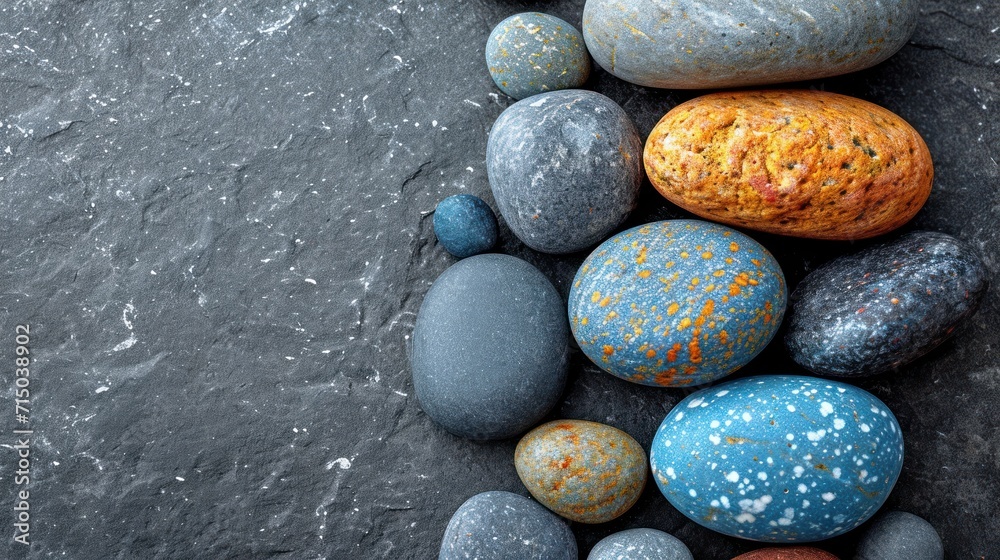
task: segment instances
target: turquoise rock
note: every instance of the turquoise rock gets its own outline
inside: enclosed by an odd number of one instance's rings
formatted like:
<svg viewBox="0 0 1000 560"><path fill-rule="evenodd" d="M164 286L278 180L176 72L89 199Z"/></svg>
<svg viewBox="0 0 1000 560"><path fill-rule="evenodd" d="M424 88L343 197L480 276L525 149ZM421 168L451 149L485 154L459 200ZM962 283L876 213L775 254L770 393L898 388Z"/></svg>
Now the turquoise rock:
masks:
<svg viewBox="0 0 1000 560"><path fill-rule="evenodd" d="M678 89L724 88L798 81L833 76L861 70L882 62L905 45L915 29L919 12L917 0L885 0L878 2L863 0L756 0L752 2L735 2L727 0L588 0L584 9L583 32L588 49L600 66L621 79L644 86Z"/></svg>
<svg viewBox="0 0 1000 560"><path fill-rule="evenodd" d="M728 382L693 393L676 405L664 419L655 436L650 455L654 480L668 501L691 520L726 535L767 542L809 542L834 537L853 529L872 516L886 500L900 474L904 449L901 428L887 406L867 391L842 383L804 376L758 376Z"/></svg>
<svg viewBox="0 0 1000 560"><path fill-rule="evenodd" d="M507 18L495 27L491 33L486 48L486 61L493 80L503 92L518 100L548 91L581 87L587 80L590 73L590 58L581 33L569 23L556 17L541 13L521 13Z"/></svg>
<svg viewBox="0 0 1000 560"><path fill-rule="evenodd" d="M703 384L726 376L749 362L770 342L779 326L786 307L786 284L780 266L769 252L753 239L728 227L696 220L669 220L631 228L602 243L587 258L574 279L569 298L569 315L573 334L584 353L599 367L623 379L646 385L670 387Z"/></svg>

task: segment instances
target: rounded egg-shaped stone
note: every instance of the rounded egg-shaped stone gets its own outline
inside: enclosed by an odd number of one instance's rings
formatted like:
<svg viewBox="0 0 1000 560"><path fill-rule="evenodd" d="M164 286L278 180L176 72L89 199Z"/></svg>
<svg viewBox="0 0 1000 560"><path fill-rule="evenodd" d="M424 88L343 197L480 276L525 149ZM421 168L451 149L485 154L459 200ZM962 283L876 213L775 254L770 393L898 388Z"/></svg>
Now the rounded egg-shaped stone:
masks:
<svg viewBox="0 0 1000 560"><path fill-rule="evenodd" d="M590 73L590 58L582 35L574 26L559 18L543 13L532 12L513 15L499 23L491 32L486 48L486 62L493 80L503 92L516 99L522 99L542 92L581 87L586 81Z"/></svg>
<svg viewBox="0 0 1000 560"><path fill-rule="evenodd" d="M518 444L515 453L515 467L520 478L528 490L540 503L567 519L584 523L602 523L617 518L634 505L644 488L647 476L647 458L642 446L626 433L616 428L598 423L580 420L558 420L541 425L524 436Z"/></svg>
<svg viewBox="0 0 1000 560"><path fill-rule="evenodd" d="M639 528L627 530L612 534L598 542L588 555L587 560L694 560L690 551L683 542L671 535L662 531L646 528Z"/></svg>
<svg viewBox="0 0 1000 560"><path fill-rule="evenodd" d="M521 434L539 421L558 402L566 383L569 339L562 298L546 277L529 263L508 255L484 254L463 259L447 269L434 283L426 295L417 316L412 338L411 364L415 394L422 408L432 420L454 434L471 439L501 439Z"/></svg>
<svg viewBox="0 0 1000 560"><path fill-rule="evenodd" d="M458 194L446 198L437 204L433 217L433 227L437 240L448 252L457 257L463 258L488 251L496 244L498 233L497 220L492 210L485 201L473 195L467 194Z"/></svg>
<svg viewBox="0 0 1000 560"><path fill-rule="evenodd" d="M877 397L852 385L804 376L758 376L731 381L693 393L677 404L663 420L652 443L651 464L655 482L668 501L686 516L707 528L735 537L768 542L808 542L826 539L852 530L873 515L885 501L902 471L903 437L894 415Z"/></svg>
<svg viewBox="0 0 1000 560"><path fill-rule="evenodd" d="M624 231L601 244L587 258L575 276L569 298L569 313L572 332L583 352L599 367L620 378L646 385L669 387L703 384L724 377L749 362L770 342L779 326L786 306L786 283L780 267L772 255L753 239L728 227L695 220L670 220L647 224Z"/></svg>
<svg viewBox="0 0 1000 560"><path fill-rule="evenodd" d="M823 550L811 547L772 547L757 550L743 554L733 558L732 560L840 560L837 556Z"/></svg>
<svg viewBox="0 0 1000 560"><path fill-rule="evenodd" d="M502 113L491 130L487 147L487 168L490 184L500 212L515 235L528 246L538 251L559 254L583 250L599 242L623 221L635 206L642 179L642 143L637 130L627 114L609 98L597 93L581 90L563 90L537 95L515 103Z"/></svg>
<svg viewBox="0 0 1000 560"><path fill-rule="evenodd" d="M583 16L583 33L588 49L600 66L621 79L644 86L675 89L713 89L798 81L839 75L871 67L888 58L905 45L917 25L919 2L912 0L829 2L822 0L756 0L752 3L718 0L587 0Z"/></svg>
<svg viewBox="0 0 1000 560"><path fill-rule="evenodd" d="M844 95L812 90L734 91L702 96L676 106L660 120L648 137L643 154L646 171L654 187L667 199L701 217L739 227L798 237L839 240L861 239L881 235L906 223L920 210L930 194L933 177L932 158L920 134L903 119L878 105Z"/></svg>
<svg viewBox="0 0 1000 560"><path fill-rule="evenodd" d="M961 323L975 313L989 288L990 272L974 249L960 240L946 234L934 232L915 232L851 255L841 257L810 273L797 287L792 296L793 313L785 340L792 358L806 369L822 375L857 377L878 374L904 365L931 351L949 337Z"/></svg>
<svg viewBox="0 0 1000 560"><path fill-rule="evenodd" d="M910 513L899 511L890 511L878 517L859 542L854 560L943 560L945 551L942 541L934 527L927 521L920 517Z"/></svg>
<svg viewBox="0 0 1000 560"><path fill-rule="evenodd" d="M438 558L442 560L463 560L474 558L481 560L577 560L578 550L575 537L567 523L530 499L513 493L501 491L491 491L478 494L464 502L453 515L445 531Z"/></svg>

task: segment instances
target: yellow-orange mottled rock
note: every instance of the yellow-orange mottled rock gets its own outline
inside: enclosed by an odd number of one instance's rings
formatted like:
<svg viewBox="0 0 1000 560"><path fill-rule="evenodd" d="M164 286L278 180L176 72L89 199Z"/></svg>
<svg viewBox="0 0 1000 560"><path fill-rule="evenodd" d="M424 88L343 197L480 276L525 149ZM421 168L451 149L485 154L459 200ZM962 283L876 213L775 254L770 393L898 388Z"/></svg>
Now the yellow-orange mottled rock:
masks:
<svg viewBox="0 0 1000 560"><path fill-rule="evenodd" d="M860 239L881 235L903 225L917 213L929 196L934 173L930 153L918 132L897 115L875 104L843 95L811 90L775 90L718 93L699 97L675 107L663 117L648 137L643 157L647 174L658 191L672 202L700 216L726 224L785 235L833 240Z"/></svg>

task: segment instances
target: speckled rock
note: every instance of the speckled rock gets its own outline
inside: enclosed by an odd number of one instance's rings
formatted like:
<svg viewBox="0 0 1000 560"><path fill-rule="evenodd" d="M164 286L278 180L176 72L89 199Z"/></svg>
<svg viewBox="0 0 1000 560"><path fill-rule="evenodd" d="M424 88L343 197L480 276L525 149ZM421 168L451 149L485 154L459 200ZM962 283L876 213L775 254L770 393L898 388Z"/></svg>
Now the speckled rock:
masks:
<svg viewBox="0 0 1000 560"><path fill-rule="evenodd" d="M542 504L563 517L583 523L602 523L619 517L635 504L644 488L647 476L647 457L640 444L623 431L600 423L578 420L560 420L547 423L534 429L522 438L515 451L515 467L520 478L530 493Z"/></svg>
<svg viewBox="0 0 1000 560"><path fill-rule="evenodd" d="M820 0L758 0L754 2L736 2L681 0L587 0L583 17L583 32L588 48L598 64L619 78L644 86L677 89L708 89L788 82L839 75L871 67L886 59L904 46L916 27L920 2L909 0L827 2Z"/></svg>
<svg viewBox="0 0 1000 560"><path fill-rule="evenodd" d="M838 557L830 553L816 548L808 547L773 547L761 549L743 554L732 559L733 560L839 560Z"/></svg>
<svg viewBox="0 0 1000 560"><path fill-rule="evenodd" d="M448 252L457 257L463 258L488 251L495 245L498 233L497 220L492 210L485 201L473 195L459 194L448 197L437 204L433 217L433 224L435 235L438 241Z"/></svg>
<svg viewBox="0 0 1000 560"><path fill-rule="evenodd" d="M545 276L530 264L511 256L485 253L458 262L443 273L428 291L420 308L413 333L411 360L414 390L422 408L435 422L454 434L471 439L500 439L520 434L539 421L558 402L565 385L569 339L562 298Z"/></svg>
<svg viewBox="0 0 1000 560"><path fill-rule="evenodd" d="M670 534L654 529L641 528L627 530L612 534L598 542L588 555L587 560L693 560L693 556L683 542Z"/></svg>
<svg viewBox="0 0 1000 560"><path fill-rule="evenodd" d="M473 558L480 560L577 560L578 552L575 537L566 523L533 501L520 495L501 491L491 491L475 495L460 506L448 523L439 554L439 560L465 560Z"/></svg>
<svg viewBox="0 0 1000 560"><path fill-rule="evenodd" d="M920 210L930 194L933 176L932 158L920 134L894 113L866 101L832 93L808 90L776 90L718 93L695 98L672 109L661 120L648 137L644 153L646 171L657 190L670 201L702 217L732 225L780 234L823 239L859 239L881 235L904 224Z"/></svg>
<svg viewBox="0 0 1000 560"><path fill-rule="evenodd" d="M514 104L503 112L492 128L487 147L487 167L489 179L499 209L514 234L532 249L547 253L569 253L585 249L599 242L625 219L634 207L642 179L642 143L634 124L619 106L603 95L583 90L564 90L534 96Z"/></svg>
<svg viewBox="0 0 1000 560"><path fill-rule="evenodd" d="M842 383L803 376L760 376L736 380L698 391L677 404L660 425L652 444L651 463L654 479L667 500L690 519L708 528L732 536L767 542L807 542L825 539L850 531L872 516L887 498L901 471L903 456L902 432L894 416L878 398L856 387Z"/></svg>
<svg viewBox="0 0 1000 560"><path fill-rule="evenodd" d="M891 511L882 515L873 523L859 543L854 560L942 560L944 556L944 546L935 528L921 517L903 511Z"/></svg>
<svg viewBox="0 0 1000 560"><path fill-rule="evenodd" d="M536 12L516 14L504 20L492 30L486 48L486 61L493 80L503 92L517 100L548 91L580 87L586 82L590 72L590 58L581 33L570 24L554 16Z"/></svg>
<svg viewBox="0 0 1000 560"><path fill-rule="evenodd" d="M786 344L793 359L802 366L818 374L851 377L877 374L899 367L927 353L949 337L960 323L974 314L988 289L990 273L976 252L964 242L942 233L916 232L855 254L839 258L808 275L798 286L792 297L794 311L786 337Z"/></svg>
<svg viewBox="0 0 1000 560"><path fill-rule="evenodd" d="M778 329L786 306L786 287L783 273L773 256L753 239L728 227L695 220L674 220L651 223L624 231L597 247L579 268L569 295L569 312L572 331L583 352L597 365L616 376L637 383L656 386L681 386L714 381L745 365L765 347Z"/></svg>

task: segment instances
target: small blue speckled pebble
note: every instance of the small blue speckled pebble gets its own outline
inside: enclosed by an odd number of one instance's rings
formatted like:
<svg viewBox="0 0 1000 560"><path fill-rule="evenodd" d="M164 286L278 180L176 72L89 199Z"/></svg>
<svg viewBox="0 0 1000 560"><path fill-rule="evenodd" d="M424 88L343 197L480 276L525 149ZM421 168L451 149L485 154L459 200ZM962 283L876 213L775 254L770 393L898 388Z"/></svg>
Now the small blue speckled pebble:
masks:
<svg viewBox="0 0 1000 560"><path fill-rule="evenodd" d="M414 392L424 412L438 424L454 434L471 439L500 439L520 434L534 426L559 400L566 383L569 336L563 300L546 276L529 263L511 256L499 254L481 254L461 260L445 271L430 288L418 312L412 338L411 358Z"/></svg>
<svg viewBox="0 0 1000 560"><path fill-rule="evenodd" d="M469 499L455 512L446 529L439 555L439 560L465 560L469 559L488 560L577 560L578 552L575 537L566 523L540 505L520 495L501 491L492 491L479 494Z"/></svg>
<svg viewBox="0 0 1000 560"><path fill-rule="evenodd" d="M667 533L653 529L639 528L619 532L611 535L598 542L591 551L587 560L693 560L693 556L683 542Z"/></svg>
<svg viewBox="0 0 1000 560"><path fill-rule="evenodd" d="M515 99L521 99L544 92L579 87L586 82L590 72L590 57L587 51L582 34L570 24L556 17L541 13L522 13L507 18L495 27L491 33L486 48L486 61L491 75L500 89Z"/></svg>
<svg viewBox="0 0 1000 560"><path fill-rule="evenodd" d="M855 560L942 560L944 556L944 547L939 535L930 523L918 516L903 511L891 511L882 515L873 523L859 543Z"/></svg>
<svg viewBox="0 0 1000 560"><path fill-rule="evenodd" d="M487 167L490 184L500 212L515 235L531 248L545 253L570 253L588 248L599 242L622 222L634 208L643 176L642 141L628 115L612 100L598 93L580 90L564 90L534 96L514 104L502 113L491 130L487 148Z"/></svg>
<svg viewBox="0 0 1000 560"><path fill-rule="evenodd" d="M990 272L971 246L951 236L934 232L914 232L888 243L837 259L808 275L792 294L793 310L785 341L793 359L805 368L822 375L853 377L878 374L901 366L929 352L949 337L959 324L975 313L989 286Z"/></svg>
<svg viewBox="0 0 1000 560"><path fill-rule="evenodd" d="M439 243L450 253L456 257L463 258L486 252L495 245L497 238L497 220L491 208L480 198L467 194L458 194L446 198L437 205L433 218L434 231Z"/></svg>
<svg viewBox="0 0 1000 560"><path fill-rule="evenodd" d="M847 384L802 376L760 376L736 380L699 391L682 400L666 417L655 435L650 456L655 481L668 501L690 519L710 529L732 536L767 542L807 542L825 539L850 531L872 516L887 498L900 474L903 458L903 436L895 417L879 399L863 390Z"/></svg>
<svg viewBox="0 0 1000 560"><path fill-rule="evenodd" d="M576 276L569 297L569 312L572 331L582 350L594 363L614 375L633 382L656 386L680 386L705 383L724 377L747 363L767 345L779 327L787 302L784 276L773 256L753 239L727 227L697 220L674 220L651 223L627 230L604 242L586 259Z"/></svg>

